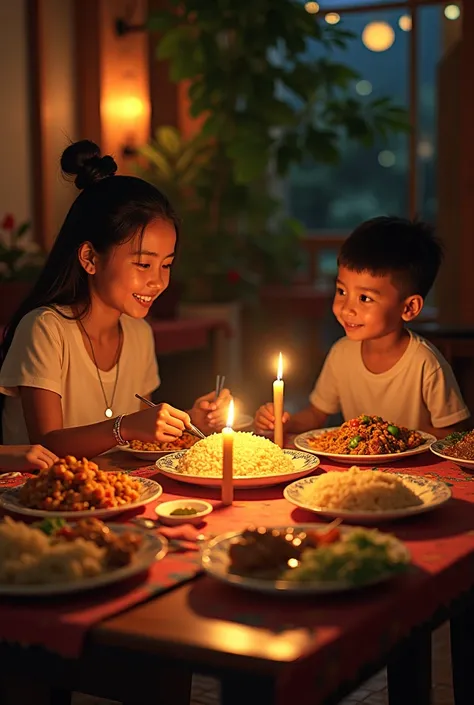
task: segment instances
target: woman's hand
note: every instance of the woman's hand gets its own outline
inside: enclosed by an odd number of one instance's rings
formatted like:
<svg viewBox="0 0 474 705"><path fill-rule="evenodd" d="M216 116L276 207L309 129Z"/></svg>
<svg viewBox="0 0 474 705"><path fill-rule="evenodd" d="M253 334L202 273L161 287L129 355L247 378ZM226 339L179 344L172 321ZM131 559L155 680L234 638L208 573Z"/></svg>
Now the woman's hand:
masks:
<svg viewBox="0 0 474 705"><path fill-rule="evenodd" d="M152 407L124 416L122 420L121 429L122 438L126 441L139 440L143 442L160 442L158 443L170 442L181 436L183 432L190 423L190 419L189 414L181 410L177 409L166 403L162 403Z"/></svg>
<svg viewBox="0 0 474 705"><path fill-rule="evenodd" d="M190 413L191 420L198 428L204 432L210 433L221 430L225 425L227 420L228 408L232 397L228 389L223 389L217 399L215 397L215 390L199 398L195 401Z"/></svg>
<svg viewBox="0 0 474 705"><path fill-rule="evenodd" d="M259 433L274 430L275 419L274 412L274 407L273 403L267 403L259 408L256 413L254 420L254 424L255 430ZM282 418L283 424L287 423L290 418L290 414L288 412L284 412Z"/></svg>
<svg viewBox="0 0 474 705"><path fill-rule="evenodd" d="M25 471L33 469L45 469L51 466L57 460L57 456L47 449L40 445L13 445L11 446L0 446L0 471Z"/></svg>

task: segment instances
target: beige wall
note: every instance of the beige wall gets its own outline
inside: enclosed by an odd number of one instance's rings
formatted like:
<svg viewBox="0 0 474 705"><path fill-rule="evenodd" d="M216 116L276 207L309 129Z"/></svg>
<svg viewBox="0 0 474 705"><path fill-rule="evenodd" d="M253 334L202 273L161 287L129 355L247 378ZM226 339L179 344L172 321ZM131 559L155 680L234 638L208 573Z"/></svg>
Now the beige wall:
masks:
<svg viewBox="0 0 474 705"><path fill-rule="evenodd" d="M1 99L0 122L0 219L6 211L13 213L18 220L28 219L32 217L31 170L31 148L29 124L29 93L27 75L27 44L25 6L27 0L0 0L0 77L0 93Z"/></svg>
<svg viewBox="0 0 474 705"><path fill-rule="evenodd" d="M70 142L78 139L77 126L75 62L74 25L74 0L43 0L39 6L40 45L43 64L41 72L42 88L42 98L41 103L43 138L43 177L45 181L45 212L43 241L48 244L53 240L73 199L77 194L76 189L62 178L59 166L60 155Z"/></svg>
<svg viewBox="0 0 474 705"><path fill-rule="evenodd" d="M35 232L35 236L41 241L48 243L54 238L74 195L74 189L61 178L59 167L60 154L70 141L77 139L76 100L73 17L74 0L39 0L38 7L40 34L39 38L42 66L38 68L42 82L41 127L43 132L42 173L45 183L44 203L45 215L44 233ZM13 213L17 219L32 219L34 214L34 162L31 123L31 78L28 61L27 0L0 0L0 94L1 98L0 127L0 219L6 211Z"/></svg>

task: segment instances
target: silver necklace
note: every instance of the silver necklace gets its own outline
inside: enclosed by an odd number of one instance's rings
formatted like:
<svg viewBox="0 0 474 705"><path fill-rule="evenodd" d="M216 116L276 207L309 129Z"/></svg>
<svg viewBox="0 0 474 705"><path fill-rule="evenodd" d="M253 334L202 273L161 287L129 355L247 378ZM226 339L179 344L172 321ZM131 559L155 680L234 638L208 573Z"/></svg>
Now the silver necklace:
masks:
<svg viewBox="0 0 474 705"><path fill-rule="evenodd" d="M121 349L123 331L119 322L119 340L115 358L116 372L115 381L110 405L108 402L98 365L96 359L92 342L90 337L83 325L82 321L78 319L80 325L89 342L93 359L96 369L98 378L104 399L106 407L104 414L106 418L113 418L113 410L112 410L118 381L120 349Z"/></svg>

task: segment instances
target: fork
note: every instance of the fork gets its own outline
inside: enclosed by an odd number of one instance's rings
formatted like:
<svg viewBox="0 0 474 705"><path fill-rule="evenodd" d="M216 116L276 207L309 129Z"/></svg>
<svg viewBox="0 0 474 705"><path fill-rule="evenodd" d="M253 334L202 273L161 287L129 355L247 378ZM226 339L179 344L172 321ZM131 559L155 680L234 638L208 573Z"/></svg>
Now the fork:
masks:
<svg viewBox="0 0 474 705"><path fill-rule="evenodd" d="M207 438L202 431L195 426L195 425L190 422L187 429L191 434L201 439ZM150 407L158 406L156 404L142 396L138 394L135 394L135 397Z"/></svg>

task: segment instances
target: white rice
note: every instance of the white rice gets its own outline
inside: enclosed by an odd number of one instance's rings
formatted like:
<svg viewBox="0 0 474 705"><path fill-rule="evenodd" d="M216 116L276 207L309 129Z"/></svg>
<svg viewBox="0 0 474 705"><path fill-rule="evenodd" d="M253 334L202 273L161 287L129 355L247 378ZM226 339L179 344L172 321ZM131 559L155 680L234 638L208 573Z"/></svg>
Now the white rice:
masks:
<svg viewBox="0 0 474 705"><path fill-rule="evenodd" d="M73 582L77 580L98 575L104 571L105 549L98 547L95 543L79 538L71 542L55 542L38 529L7 517L0 523L0 584L34 585Z"/></svg>
<svg viewBox="0 0 474 705"><path fill-rule="evenodd" d="M340 472L331 471L319 476L315 482L305 488L304 495L304 500L307 505L315 508L336 509L356 511L378 511L404 509L422 504L422 500L395 475L378 471L366 470L361 471L358 467L352 467L348 470Z"/></svg>
<svg viewBox="0 0 474 705"><path fill-rule="evenodd" d="M233 476L266 476L294 472L294 467L292 461L280 448L268 439L246 432L235 432L233 447ZM223 434L213 434L197 443L182 455L179 465L179 471L184 474L211 477L222 477L223 451Z"/></svg>

